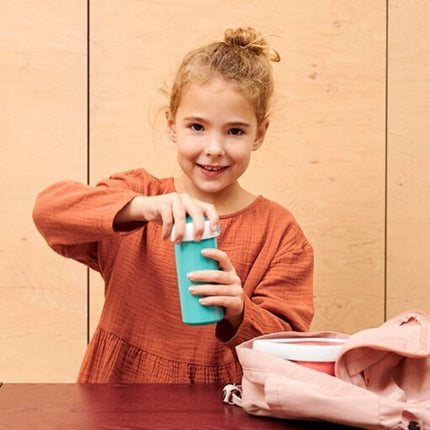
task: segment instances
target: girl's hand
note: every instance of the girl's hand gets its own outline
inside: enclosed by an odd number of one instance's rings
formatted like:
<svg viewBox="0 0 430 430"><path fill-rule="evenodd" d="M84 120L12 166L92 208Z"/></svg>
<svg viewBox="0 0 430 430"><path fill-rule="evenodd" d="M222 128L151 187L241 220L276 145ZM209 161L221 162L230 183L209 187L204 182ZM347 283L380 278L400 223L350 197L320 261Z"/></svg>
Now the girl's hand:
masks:
<svg viewBox="0 0 430 430"><path fill-rule="evenodd" d="M225 308L224 316L235 330L240 325L243 316L244 302L244 294L240 279L235 270L228 256L223 250L209 248L202 251L203 255L218 262L220 270L207 270L191 272L187 275L189 280L195 282L203 282L203 284L193 285L188 290L194 295L200 295L205 296L200 299L200 303L205 306L212 305L217 305Z"/></svg>
<svg viewBox="0 0 430 430"><path fill-rule="evenodd" d="M204 230L204 221L205 217L209 219L211 229L215 231L219 222L219 218L216 210L213 205L193 198L187 194L183 193L170 193L156 196L137 196L122 209L115 217L114 224L133 221L140 221L155 222L162 225L162 238L165 240L169 238L172 230L173 225L175 225L175 242L180 243L184 235L186 217L187 213L193 220L195 235L195 240L200 240Z"/></svg>

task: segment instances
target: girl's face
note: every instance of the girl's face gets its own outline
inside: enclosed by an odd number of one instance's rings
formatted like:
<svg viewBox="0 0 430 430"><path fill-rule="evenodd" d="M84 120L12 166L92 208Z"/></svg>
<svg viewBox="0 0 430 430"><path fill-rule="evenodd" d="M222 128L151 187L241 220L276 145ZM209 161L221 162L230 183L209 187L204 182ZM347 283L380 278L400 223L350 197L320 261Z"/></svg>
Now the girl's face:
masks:
<svg viewBox="0 0 430 430"><path fill-rule="evenodd" d="M237 180L246 170L250 161L251 152L259 148L263 141L268 125L266 120L258 127L256 116L253 108L249 101L233 86L220 79L214 79L202 85L190 85L184 90L175 118L168 117L168 127L171 138L177 145L177 157L184 176L186 192L196 198L212 201L221 196L225 193L237 189Z"/></svg>

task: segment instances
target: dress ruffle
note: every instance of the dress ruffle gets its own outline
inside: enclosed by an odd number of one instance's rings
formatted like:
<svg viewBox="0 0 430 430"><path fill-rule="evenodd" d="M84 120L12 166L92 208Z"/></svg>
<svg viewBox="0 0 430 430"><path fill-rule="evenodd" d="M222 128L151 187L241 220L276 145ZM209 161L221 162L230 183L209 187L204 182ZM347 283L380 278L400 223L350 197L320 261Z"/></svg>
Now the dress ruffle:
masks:
<svg viewBox="0 0 430 430"><path fill-rule="evenodd" d="M233 361L222 366L207 366L186 362L175 361L149 353L98 327L88 348L79 373L78 383L207 383L216 384L241 383L242 372L239 362Z"/></svg>

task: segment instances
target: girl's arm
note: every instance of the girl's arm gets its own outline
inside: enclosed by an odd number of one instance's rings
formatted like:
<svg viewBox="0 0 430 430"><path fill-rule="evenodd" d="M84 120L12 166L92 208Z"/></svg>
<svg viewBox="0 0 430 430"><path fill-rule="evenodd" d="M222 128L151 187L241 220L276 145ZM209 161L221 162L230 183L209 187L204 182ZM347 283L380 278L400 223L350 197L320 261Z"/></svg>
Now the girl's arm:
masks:
<svg viewBox="0 0 430 430"><path fill-rule="evenodd" d="M65 245L72 245L95 242L114 232L113 221L117 213L137 195L134 190L104 186L90 186L75 182L69 181L57 183L49 187L38 195L33 212L33 217L35 224L50 246Z"/></svg>
<svg viewBox="0 0 430 430"><path fill-rule="evenodd" d="M80 261L97 270L97 249L99 241L112 235L133 230L142 226L147 222L156 222L162 225L163 239L168 239L173 225L176 222L176 240L181 241L185 228L185 220L187 212L193 219L197 236L203 233L205 216L209 219L214 230L218 223L218 216L213 205L198 201L185 194L171 193L164 194L166 187L141 169L114 175L109 179L99 182L95 187L71 181L59 182L49 187L38 195L33 212L33 219L39 231L51 247L60 254Z"/></svg>
<svg viewBox="0 0 430 430"><path fill-rule="evenodd" d="M313 251L310 245L305 241L300 248L286 251L280 250L273 260L264 277L252 292L247 293L247 285L244 286L242 321L238 327L234 327L228 320L224 320L217 324L216 333L218 339L233 347L245 341L264 334L285 331L304 331L309 330L314 311L312 286L313 280Z"/></svg>
<svg viewBox="0 0 430 430"><path fill-rule="evenodd" d="M115 233L113 222L115 215L136 196L137 192L126 186L124 182L113 179L104 182L100 185L95 187L71 181L60 182L52 185L38 195L33 212L33 218L36 226L51 248L65 257L73 258L98 271L97 256L97 243L104 238ZM126 225L126 229L131 229L132 225Z"/></svg>

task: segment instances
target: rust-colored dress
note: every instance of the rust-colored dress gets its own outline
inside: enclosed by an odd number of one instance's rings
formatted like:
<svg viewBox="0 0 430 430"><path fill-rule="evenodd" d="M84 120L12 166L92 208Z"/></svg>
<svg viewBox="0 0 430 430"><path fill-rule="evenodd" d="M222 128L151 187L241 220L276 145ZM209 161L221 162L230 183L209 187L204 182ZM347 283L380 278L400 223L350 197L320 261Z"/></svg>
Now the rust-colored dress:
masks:
<svg viewBox="0 0 430 430"><path fill-rule="evenodd" d="M242 342L259 335L286 330L308 330L313 314L312 276L313 272L313 251L293 216L283 207L259 195L247 208L220 217L221 234L218 238L218 247L227 253L240 277L245 294L243 321L235 333L224 319L217 324L201 326L189 326L182 324L172 242L161 240L161 226L154 223L137 223L121 224L121 231L113 229L114 216L137 195L156 195L175 191L173 178L157 179L141 168L115 175L93 187L70 181L56 183L38 195L33 215L37 227L48 243L58 253L81 262L100 273L105 282L105 303L99 324L89 345L80 370L78 383L98 383L163 382L172 383L239 383L242 375L234 347Z"/></svg>

